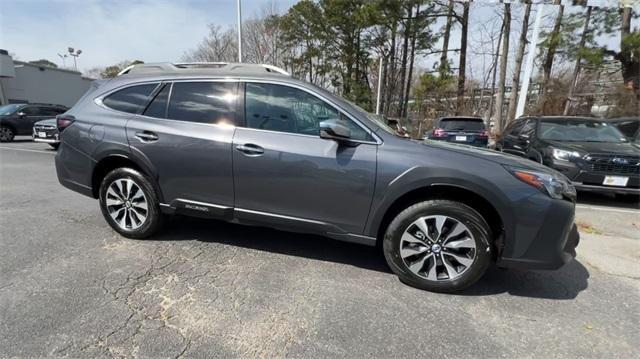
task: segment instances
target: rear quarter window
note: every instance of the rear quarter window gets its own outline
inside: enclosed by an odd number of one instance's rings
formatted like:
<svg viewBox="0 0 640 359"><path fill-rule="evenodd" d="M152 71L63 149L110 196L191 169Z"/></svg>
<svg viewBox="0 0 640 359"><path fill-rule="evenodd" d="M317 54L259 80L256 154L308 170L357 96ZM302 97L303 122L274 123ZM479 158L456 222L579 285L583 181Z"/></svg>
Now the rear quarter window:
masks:
<svg viewBox="0 0 640 359"><path fill-rule="evenodd" d="M155 84L134 85L117 91L105 97L101 102L107 107L119 111L135 114L140 112L146 104L151 94L158 84L154 83Z"/></svg>

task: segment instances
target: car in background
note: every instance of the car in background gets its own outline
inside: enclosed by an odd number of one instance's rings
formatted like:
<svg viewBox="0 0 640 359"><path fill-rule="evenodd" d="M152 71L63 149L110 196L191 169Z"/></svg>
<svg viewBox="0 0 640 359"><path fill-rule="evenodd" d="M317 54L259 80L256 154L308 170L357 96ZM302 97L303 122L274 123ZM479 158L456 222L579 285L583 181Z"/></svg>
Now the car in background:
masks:
<svg viewBox="0 0 640 359"><path fill-rule="evenodd" d="M431 133L427 136L427 139L451 142L481 147L487 147L488 142L489 132L486 128L483 119L479 117L444 117L436 120L435 126Z"/></svg>
<svg viewBox="0 0 640 359"><path fill-rule="evenodd" d="M624 194L640 194L640 148L636 147L612 124L606 121L594 118L557 116L547 116L545 117L530 117L520 118L509 124L503 133L502 137L496 144L496 150L524 157L548 166L562 173L570 179L577 190Z"/></svg>
<svg viewBox="0 0 640 359"><path fill-rule="evenodd" d="M623 117L606 120L615 126L622 134L626 136L629 141L637 145L640 145L640 117Z"/></svg>
<svg viewBox="0 0 640 359"><path fill-rule="evenodd" d="M59 132L57 128L57 121L54 117L50 119L48 119L36 122L33 127L33 131L32 135L35 142L40 142L47 143L56 150L59 146L60 142L59 136Z"/></svg>
<svg viewBox="0 0 640 359"><path fill-rule="evenodd" d="M36 122L46 119L54 117L67 111L67 107L60 105L51 104L33 103L26 104L11 104L0 107L0 142L12 142L15 136L26 135L32 135L33 127Z"/></svg>

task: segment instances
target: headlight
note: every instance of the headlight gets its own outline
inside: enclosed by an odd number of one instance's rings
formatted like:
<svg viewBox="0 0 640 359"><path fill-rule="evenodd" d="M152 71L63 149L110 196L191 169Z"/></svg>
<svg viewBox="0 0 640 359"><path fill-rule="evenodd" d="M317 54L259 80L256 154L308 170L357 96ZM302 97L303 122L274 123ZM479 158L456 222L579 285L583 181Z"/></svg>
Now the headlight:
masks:
<svg viewBox="0 0 640 359"><path fill-rule="evenodd" d="M560 149L552 148L552 157L558 160L569 161L571 158L576 157L580 157L580 153L575 151L569 151Z"/></svg>
<svg viewBox="0 0 640 359"><path fill-rule="evenodd" d="M576 190L566 177L560 174L542 172L505 166L508 171L518 179L538 189L547 194L551 197L557 199L563 199L565 196L574 200L576 196Z"/></svg>

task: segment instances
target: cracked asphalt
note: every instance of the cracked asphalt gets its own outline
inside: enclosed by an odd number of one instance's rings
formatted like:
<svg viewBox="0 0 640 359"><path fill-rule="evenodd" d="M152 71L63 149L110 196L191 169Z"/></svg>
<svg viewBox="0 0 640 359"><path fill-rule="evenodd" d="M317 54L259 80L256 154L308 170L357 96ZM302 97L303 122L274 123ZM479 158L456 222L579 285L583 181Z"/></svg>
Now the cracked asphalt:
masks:
<svg viewBox="0 0 640 359"><path fill-rule="evenodd" d="M311 236L181 217L173 218L161 235L151 240L128 240L114 233L103 220L96 201L62 188L56 180L52 149L26 140L0 144L0 357L382 357L640 357L640 214L637 203L622 203L606 197L588 196L577 212L582 234L577 259L556 273L491 269L482 282L457 295L434 294L405 286L391 274L377 249Z"/></svg>

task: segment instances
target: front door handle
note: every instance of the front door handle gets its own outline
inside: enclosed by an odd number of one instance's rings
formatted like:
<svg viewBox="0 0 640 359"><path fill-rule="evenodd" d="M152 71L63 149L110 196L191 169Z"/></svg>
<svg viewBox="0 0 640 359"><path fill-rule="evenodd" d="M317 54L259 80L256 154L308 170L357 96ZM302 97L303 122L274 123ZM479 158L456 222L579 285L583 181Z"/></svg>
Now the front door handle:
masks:
<svg viewBox="0 0 640 359"><path fill-rule="evenodd" d="M257 145L253 144L246 144L242 145L237 145L235 148L246 155L251 156L259 156L263 154L264 154L264 149L261 147Z"/></svg>
<svg viewBox="0 0 640 359"><path fill-rule="evenodd" d="M135 137L142 142L148 143L149 142L154 142L158 140L158 135L150 131L140 131L142 132L137 132L135 133Z"/></svg>

